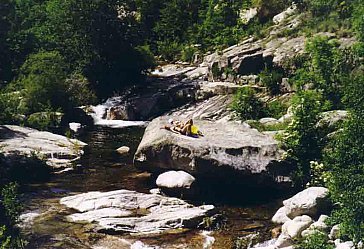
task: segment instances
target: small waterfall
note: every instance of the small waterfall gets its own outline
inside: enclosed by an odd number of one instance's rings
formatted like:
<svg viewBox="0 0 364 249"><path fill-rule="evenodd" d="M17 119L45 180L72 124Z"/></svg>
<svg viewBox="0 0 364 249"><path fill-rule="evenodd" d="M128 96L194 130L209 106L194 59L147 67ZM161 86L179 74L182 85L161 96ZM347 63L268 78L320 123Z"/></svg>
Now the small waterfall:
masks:
<svg viewBox="0 0 364 249"><path fill-rule="evenodd" d="M108 99L105 103L97 105L98 106L92 106L93 113L90 114L94 121L95 126L96 125L103 126L113 128L121 128L135 126L146 126L147 122L143 121L137 121L115 120L109 120L105 118L105 114L110 107L117 106L121 101L121 97L113 97Z"/></svg>

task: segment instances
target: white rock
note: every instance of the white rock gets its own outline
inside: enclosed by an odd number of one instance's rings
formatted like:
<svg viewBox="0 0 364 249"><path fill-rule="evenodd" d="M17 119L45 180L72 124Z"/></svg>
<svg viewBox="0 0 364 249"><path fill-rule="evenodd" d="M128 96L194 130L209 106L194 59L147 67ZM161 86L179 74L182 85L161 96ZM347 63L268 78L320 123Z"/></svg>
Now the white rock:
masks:
<svg viewBox="0 0 364 249"><path fill-rule="evenodd" d="M334 240L338 238L340 234L340 226L338 225L334 225L331 230L329 234L329 238L332 240Z"/></svg>
<svg viewBox="0 0 364 249"><path fill-rule="evenodd" d="M273 21L275 24L279 24L280 23L288 17L294 14L295 14L296 10L297 10L297 6L294 4L288 8L284 11L279 14L277 14L277 15L273 17Z"/></svg>
<svg viewBox="0 0 364 249"><path fill-rule="evenodd" d="M75 139L70 139L66 137L48 132L40 131L30 128L11 125L2 125L0 128L0 147L3 153L9 155L18 154L30 156L35 155L40 158L45 160L48 165L55 169L62 169L74 166L75 161L77 161L84 152L83 149L87 144Z"/></svg>
<svg viewBox="0 0 364 249"><path fill-rule="evenodd" d="M326 215L321 215L318 220L319 221L314 222L310 227L312 229L316 229L322 231L324 231L328 229L328 225L325 223L328 218L330 217Z"/></svg>
<svg viewBox="0 0 364 249"><path fill-rule="evenodd" d="M288 234L284 234L282 233L278 238L276 242L275 243L273 248L283 248L291 246L293 243L292 239Z"/></svg>
<svg viewBox="0 0 364 249"><path fill-rule="evenodd" d="M170 189L181 188L189 189L195 180L195 178L191 175L183 171L168 171L158 176L157 180L156 181L157 186L161 188L166 188Z"/></svg>
<svg viewBox="0 0 364 249"><path fill-rule="evenodd" d="M352 249L356 248L354 247L354 243L351 241L343 242L339 243L338 244L336 240L335 243L335 247L336 245L335 249Z"/></svg>
<svg viewBox="0 0 364 249"><path fill-rule="evenodd" d="M263 118L259 120L259 124L260 123L263 125L276 125L280 123L277 119L268 117L264 118Z"/></svg>
<svg viewBox="0 0 364 249"><path fill-rule="evenodd" d="M292 238L296 238L301 236L301 233L311 225L313 221L312 220L309 216L305 215L296 217L292 220L290 220L283 224L282 229L282 234L287 235Z"/></svg>
<svg viewBox="0 0 364 249"><path fill-rule="evenodd" d="M246 24L257 15L258 11L257 12L257 8L249 8L251 9L246 9L241 11L239 17L240 15L241 20Z"/></svg>
<svg viewBox="0 0 364 249"><path fill-rule="evenodd" d="M71 130L77 133L81 128L81 124L79 123L72 122L68 124L70 125L69 126L70 130Z"/></svg>
<svg viewBox="0 0 364 249"><path fill-rule="evenodd" d="M137 241L135 242L131 245L130 249L158 249L159 247L150 246L146 245L142 242L141 241Z"/></svg>
<svg viewBox="0 0 364 249"><path fill-rule="evenodd" d="M160 195L139 193L134 191L124 190L118 190L107 192L90 192L73 196L61 198L60 203L79 212L68 216L68 219L74 222L91 222L97 224L96 231L108 231L130 233L139 233L143 234L158 233L171 229L176 229L185 227L188 228L197 227L200 222L213 211L214 206L210 205L194 206L182 200L176 198L166 197Z"/></svg>
<svg viewBox="0 0 364 249"><path fill-rule="evenodd" d="M119 154L125 154L129 153L130 149L130 148L126 146L123 146L119 148L116 150Z"/></svg>
<svg viewBox="0 0 364 249"><path fill-rule="evenodd" d="M148 191L152 194L161 194L161 190L159 188L155 188Z"/></svg>
<svg viewBox="0 0 364 249"><path fill-rule="evenodd" d="M328 198L329 190L323 187L310 187L297 194L291 198L284 201L283 203L286 208L286 213L288 217L293 218L300 215L304 215L316 216L320 212L327 207L329 201Z"/></svg>
<svg viewBox="0 0 364 249"><path fill-rule="evenodd" d="M279 209L278 210L272 218L272 222L276 223L277 224L283 224L288 221L291 220L286 214L286 212L287 212L285 207L284 206Z"/></svg>

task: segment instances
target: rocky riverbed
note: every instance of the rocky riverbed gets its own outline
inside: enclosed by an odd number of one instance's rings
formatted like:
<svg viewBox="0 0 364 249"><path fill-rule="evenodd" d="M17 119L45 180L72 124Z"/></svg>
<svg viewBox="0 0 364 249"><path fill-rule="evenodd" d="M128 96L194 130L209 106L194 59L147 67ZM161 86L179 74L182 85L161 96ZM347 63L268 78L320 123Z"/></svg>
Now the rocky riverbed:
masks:
<svg viewBox="0 0 364 249"><path fill-rule="evenodd" d="M74 171L61 175L55 175L47 182L28 185L24 202L26 207L25 224L24 230L29 240L28 248L144 248L139 246L143 244L145 248L204 248L204 244L213 243L213 248L233 248L240 241L250 241L252 236L257 238L257 241L264 241L270 237L270 229L274 228L270 220L279 205L280 200L256 200L255 202L247 201L229 205L222 195L214 202L207 203L184 201L174 198L150 194L149 190L157 187L154 178L148 173L135 169L132 164L133 154L136 150L144 131L143 128L133 127L120 130L105 128L99 128L85 133L80 139L88 143L88 147L80 160L81 167ZM71 199L92 195L85 193L94 192L102 196L107 195L106 201L95 210L103 209L109 217L118 212L118 216L106 219L101 216L97 222L97 216L92 216L93 222L87 221L86 215L90 214L91 210L76 211L80 206L74 206L70 209L60 203L68 204ZM138 233L130 233L130 227L138 228L136 221L143 223L149 217L155 220L149 224L163 225L164 233L158 235ZM187 223L182 229L178 207L189 207L181 211L189 213L188 208L196 209L198 219L192 219L193 223ZM203 229L210 229L202 224L200 228L196 228L199 223L208 222L208 219L199 218L202 213L204 217L211 215L209 203L215 206L213 213L219 214L212 230L208 232ZM118 232L108 229L102 228L103 222L107 220L117 219L119 224L125 218L128 222L128 226L122 225L116 225ZM158 205L152 210L161 215L160 211L167 212L160 216L166 223L168 228L150 215L155 215L149 210L159 202L170 203L170 199L174 205L162 206ZM137 199L142 200L146 198L154 200L150 208L144 209L140 204L136 209ZM118 204L119 198L128 198L134 206L130 204L124 212ZM126 155L120 155L115 149L127 144L130 148L130 153ZM113 211L107 211L107 203L113 206ZM129 212L127 217L120 217L121 212L125 215L125 211ZM76 223L72 218L80 218ZM199 209L205 205L206 209ZM84 204L88 202L79 202Z"/></svg>

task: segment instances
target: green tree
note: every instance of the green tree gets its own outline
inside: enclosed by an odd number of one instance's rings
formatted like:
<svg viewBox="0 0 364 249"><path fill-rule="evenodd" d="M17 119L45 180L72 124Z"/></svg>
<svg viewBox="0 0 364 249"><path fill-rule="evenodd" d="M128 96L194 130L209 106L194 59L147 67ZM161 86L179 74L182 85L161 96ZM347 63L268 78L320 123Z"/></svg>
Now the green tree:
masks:
<svg viewBox="0 0 364 249"><path fill-rule="evenodd" d="M319 118L319 114L324 110L324 100L322 96L319 92L310 90L312 91L300 91L293 100L293 118L287 129L281 138L283 147L287 152L287 160L297 165L297 169L293 176L294 183L298 186L303 186L310 181L310 162L321 159L321 152L323 145L322 134L316 127Z"/></svg>
<svg viewBox="0 0 364 249"><path fill-rule="evenodd" d="M329 186L333 201L340 206L333 212L337 222L342 225L341 233L347 236L356 242L358 242L364 238L364 154L362 149L364 142L364 127L363 123L364 111L364 89L363 91L364 79L363 72L359 71L353 76L350 84L346 87L345 96L345 101L350 110L351 116L345 125L342 131L338 133L336 138L331 143L325 154L325 162L331 172L331 179Z"/></svg>
<svg viewBox="0 0 364 249"><path fill-rule="evenodd" d="M21 72L17 83L23 90L24 101L27 109L27 113L39 112L51 108L56 111L59 107L64 110L68 107L68 100L66 84L65 85L67 67L61 55L57 52L38 52L40 53L30 55L29 57L21 68Z"/></svg>
<svg viewBox="0 0 364 249"><path fill-rule="evenodd" d="M342 50L338 49L338 44L336 40L331 40L327 37L323 36L318 36L308 41L306 45L306 50L308 57L303 67L297 70L294 80L296 85L300 88L302 88L307 85L322 92L324 98L330 101L335 108L341 107L341 94L343 86L348 82L350 72L355 66L355 59L350 49Z"/></svg>

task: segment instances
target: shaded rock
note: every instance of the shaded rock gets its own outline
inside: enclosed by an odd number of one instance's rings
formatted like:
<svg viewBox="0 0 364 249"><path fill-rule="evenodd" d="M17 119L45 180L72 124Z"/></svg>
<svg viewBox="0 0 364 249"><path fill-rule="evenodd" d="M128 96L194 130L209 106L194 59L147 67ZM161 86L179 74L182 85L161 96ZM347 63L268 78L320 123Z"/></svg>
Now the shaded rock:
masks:
<svg viewBox="0 0 364 249"><path fill-rule="evenodd" d="M297 194L291 198L284 201L283 202L286 209L286 213L288 217L293 218L300 215L309 215L313 217L326 211L330 205L330 202L328 197L329 193L328 189L321 187L310 187Z"/></svg>
<svg viewBox="0 0 364 249"><path fill-rule="evenodd" d="M119 154L125 155L123 154L128 154L130 150L130 148L126 146L123 146L119 148L116 150Z"/></svg>
<svg viewBox="0 0 364 249"><path fill-rule="evenodd" d="M292 220L290 220L284 223L282 227L282 234L288 235L291 239L300 237L302 232L310 226L313 222L313 221L309 216L305 215L301 216L298 216L296 217Z"/></svg>
<svg viewBox="0 0 364 249"><path fill-rule="evenodd" d="M317 123L317 127L321 127L322 128L326 127L327 128L331 131L338 129L341 124L348 118L348 112L344 110L332 110L334 111L329 111L321 113L319 122Z"/></svg>
<svg viewBox="0 0 364 249"><path fill-rule="evenodd" d="M168 171L158 176L157 180L156 181L157 186L161 188L172 189L190 189L192 184L194 183L195 179L193 176L183 171Z"/></svg>
<svg viewBox="0 0 364 249"><path fill-rule="evenodd" d="M61 198L60 203L79 212L68 216L68 219L73 222L93 222L97 223L96 229L101 232L140 233L144 234L157 233L171 229L195 227L208 215L214 210L214 206L210 205L205 205L196 207L179 199L153 194L145 194L127 190L119 190L108 192L90 192L73 196Z"/></svg>
<svg viewBox="0 0 364 249"><path fill-rule="evenodd" d="M281 158L283 152L278 148L278 142L269 136L261 133L254 129L250 129L243 125L232 122L227 122L222 124L200 120L195 120L195 123L203 133L203 137L196 138L180 135L160 128L167 124L168 116L164 116L153 120L148 126L141 142L134 157L134 163L136 167L152 172L159 172L167 170L183 170L197 177L200 176L210 178L220 178L232 180L239 178L239 183L244 179L247 183L251 183L255 186L271 186L277 184L283 184L287 183L289 171L288 167L281 166L278 162Z"/></svg>
<svg viewBox="0 0 364 249"><path fill-rule="evenodd" d="M127 89L120 96L110 98L103 104L93 107L93 113L90 114L94 119L95 124L100 125L111 123L104 121L119 120L145 121L160 115L174 108L177 108L195 100L195 96L198 86L196 82L190 80L184 81L173 79L157 79L149 78L145 85L134 86Z"/></svg>
<svg viewBox="0 0 364 249"><path fill-rule="evenodd" d="M321 215L319 219L317 221L310 225L310 227L302 232L302 237L304 237L312 234L316 232L315 231L327 232L327 231L329 228L327 224L325 224L325 222L329 217L326 215Z"/></svg>
<svg viewBox="0 0 364 249"><path fill-rule="evenodd" d="M0 146L4 154L18 154L30 156L34 155L41 159L45 159L47 164L53 168L61 169L63 168L72 167L74 162L76 162L84 152L82 149L86 144L76 139L70 139L66 137L48 132L44 132L29 128L12 125L4 125L0 127Z"/></svg>
<svg viewBox="0 0 364 249"><path fill-rule="evenodd" d="M332 240L338 239L340 235L340 226L338 225L334 225L331 229L329 234L329 238Z"/></svg>
<svg viewBox="0 0 364 249"><path fill-rule="evenodd" d="M272 249L279 248L284 248L289 247L293 245L293 242L292 237L290 237L287 233L283 233L282 231L282 233L278 238L274 244L272 248L271 246Z"/></svg>

